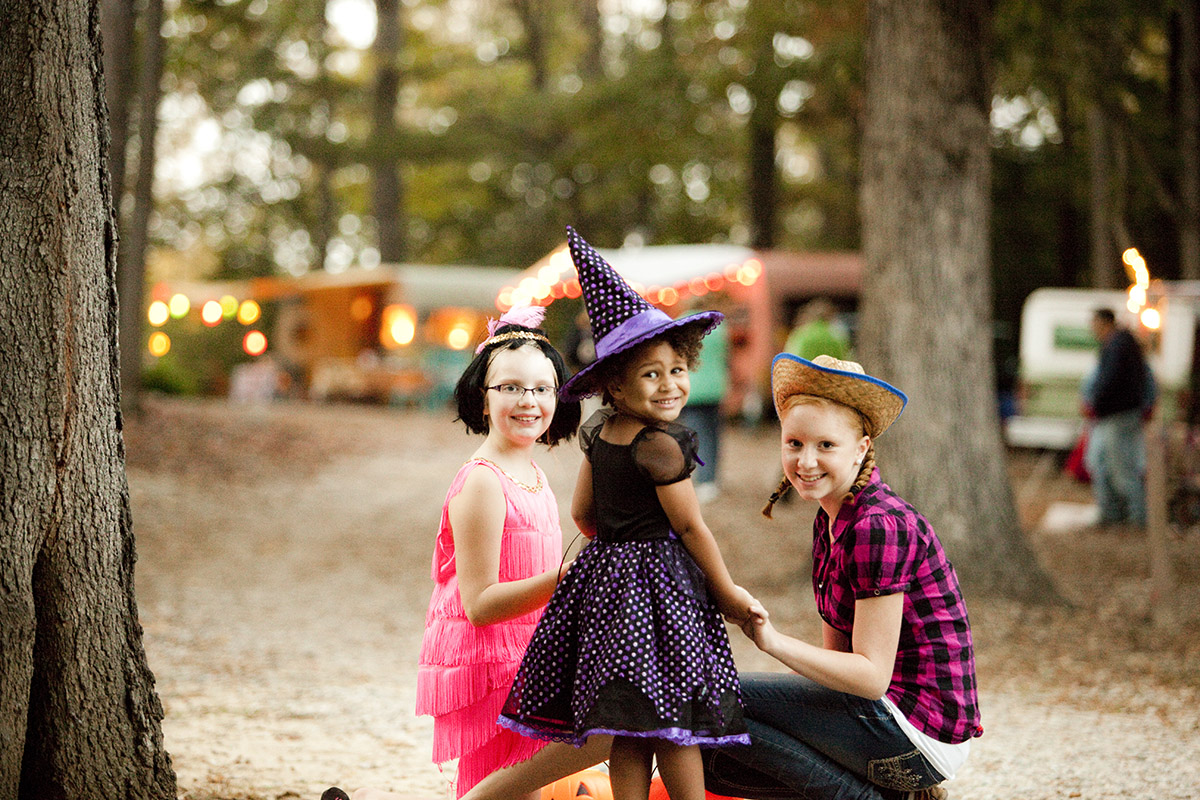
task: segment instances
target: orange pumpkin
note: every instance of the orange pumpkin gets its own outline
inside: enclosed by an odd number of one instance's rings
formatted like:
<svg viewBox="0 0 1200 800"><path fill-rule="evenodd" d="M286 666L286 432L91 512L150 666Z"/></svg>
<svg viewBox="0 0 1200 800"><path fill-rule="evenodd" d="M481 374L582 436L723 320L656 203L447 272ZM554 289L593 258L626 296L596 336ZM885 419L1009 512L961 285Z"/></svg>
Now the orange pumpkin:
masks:
<svg viewBox="0 0 1200 800"><path fill-rule="evenodd" d="M651 782L648 800L670 800L670 799L661 777L655 776ZM731 798L711 792L706 790L705 794L706 800L739 800L736 798Z"/></svg>
<svg viewBox="0 0 1200 800"><path fill-rule="evenodd" d="M613 800L611 786L608 774L597 769L587 769L556 781L541 789L541 800Z"/></svg>

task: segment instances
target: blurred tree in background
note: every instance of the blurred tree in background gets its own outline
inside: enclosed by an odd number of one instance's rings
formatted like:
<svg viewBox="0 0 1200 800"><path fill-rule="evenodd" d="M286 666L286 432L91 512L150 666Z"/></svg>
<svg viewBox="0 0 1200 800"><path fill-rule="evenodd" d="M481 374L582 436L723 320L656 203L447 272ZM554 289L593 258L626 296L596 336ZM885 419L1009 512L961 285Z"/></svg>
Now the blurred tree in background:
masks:
<svg viewBox="0 0 1200 800"><path fill-rule="evenodd" d="M409 262L523 265L543 255L573 221L600 241L689 242L726 240L791 249L858 248L857 194L865 17L862 0L640 0L169 0L162 32L167 44L158 211L151 224L154 243L203 269L238 276L376 263L397 246ZM1163 275L1180 274L1180 237L1196 223L1184 162L1195 113L1186 46L1195 39L1195 0L1053 0L999 0L995 8L993 117L997 215L996 270L1026 289L1040 284L1121 283L1112 252L1134 241ZM380 164L396 168L393 201L400 229L384 236L376 200Z"/></svg>

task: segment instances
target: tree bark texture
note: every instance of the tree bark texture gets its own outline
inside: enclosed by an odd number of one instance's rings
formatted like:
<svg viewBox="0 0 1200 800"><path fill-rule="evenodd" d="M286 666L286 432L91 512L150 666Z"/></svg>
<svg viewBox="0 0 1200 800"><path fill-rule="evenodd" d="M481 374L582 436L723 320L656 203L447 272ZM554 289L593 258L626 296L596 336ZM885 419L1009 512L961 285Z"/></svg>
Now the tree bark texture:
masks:
<svg viewBox="0 0 1200 800"><path fill-rule="evenodd" d="M990 23L987 0L873 0L869 3L861 207L865 271L858 346L866 371L894 383L909 395L909 405L898 423L876 445L885 479L930 519L969 592L996 592L1027 599L1052 597L1053 591L1019 530L997 414L990 317L989 253L990 199L989 100L985 34Z"/></svg>
<svg viewBox="0 0 1200 800"><path fill-rule="evenodd" d="M51 800L175 797L175 778L161 738L162 711L144 653L134 594L134 543L124 462L118 382L115 236L106 152L107 140L98 0L0 0L0 25L6 44L0 51L0 257L0 797Z"/></svg>
<svg viewBox="0 0 1200 800"><path fill-rule="evenodd" d="M376 70L373 122L375 141L381 145L396 140L395 116L400 80L399 60L401 45L399 0L376 0L377 26L376 38L373 48ZM398 164L384 157L374 165L372 194L381 260L386 263L397 263L403 261L406 254L406 242L401 211L403 190Z"/></svg>
<svg viewBox="0 0 1200 800"><path fill-rule="evenodd" d="M118 292L120 303L119 337L121 369L122 405L126 414L140 409L141 369L143 350L143 302L149 222L154 203L153 190L161 80L164 66L164 43L161 33L163 21L163 0L147 0L144 12L144 28L142 38L142 63L139 80L137 125L139 142L138 159L132 210L121 229L124 234L124 243L118 252Z"/></svg>

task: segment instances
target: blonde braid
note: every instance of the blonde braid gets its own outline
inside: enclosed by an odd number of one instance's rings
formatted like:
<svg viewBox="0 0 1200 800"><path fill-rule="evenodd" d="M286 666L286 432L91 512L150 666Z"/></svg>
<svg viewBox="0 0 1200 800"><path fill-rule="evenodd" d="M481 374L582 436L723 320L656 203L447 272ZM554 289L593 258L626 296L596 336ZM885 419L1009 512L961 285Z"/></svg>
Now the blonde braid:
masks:
<svg viewBox="0 0 1200 800"><path fill-rule="evenodd" d="M791 484L786 475L781 481L776 490L770 496L767 504L762 510L762 515L769 519L773 518L773 507L778 500L791 488Z"/></svg>
<svg viewBox="0 0 1200 800"><path fill-rule="evenodd" d="M857 477L849 492L843 498L843 502L853 502L855 495L869 483L874 469L876 467L874 446L872 441L864 458Z"/></svg>

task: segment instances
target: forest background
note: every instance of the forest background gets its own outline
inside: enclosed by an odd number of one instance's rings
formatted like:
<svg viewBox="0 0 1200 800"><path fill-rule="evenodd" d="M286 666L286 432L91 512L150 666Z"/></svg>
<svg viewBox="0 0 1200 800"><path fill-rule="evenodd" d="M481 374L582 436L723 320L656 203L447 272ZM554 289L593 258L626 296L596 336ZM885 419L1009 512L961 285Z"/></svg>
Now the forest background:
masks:
<svg viewBox="0 0 1200 800"><path fill-rule="evenodd" d="M402 262L525 267L546 254L572 223L601 246L725 241L788 250L855 250L860 248L859 192L866 8L861 0L102 0L115 196L122 199L121 295L126 358L144 351L140 307L148 256L150 276L234 278ZM1020 303L1038 285L1125 287L1119 252L1138 246L1155 277L1200 277L1196 0L999 0L993 5L987 49L992 75L992 280L998 376L1013 377ZM128 392L137 366L122 370Z"/></svg>
<svg viewBox="0 0 1200 800"><path fill-rule="evenodd" d="M118 409L136 396L137 376L117 376L117 359L140 363L143 289L159 269L215 278L344 269L393 261L525 265L574 222L598 244L727 241L792 249L860 249L865 263L858 341L863 362L910 392L905 422L880 445L890 482L932 517L972 598L995 597L1064 609L1064 626L1035 627L1049 642L1078 649L1080 630L1097 637L1078 676L1064 676L1052 651L1006 639L1003 647L1028 650L1056 693L1084 679L1108 691L1114 644L1131 644L1136 661L1120 662L1120 676L1139 675L1165 653L1182 670L1184 695L1138 680L1171 730L1194 732L1189 623L1155 625L1149 650L1140 637L1162 609L1193 620L1195 602L1174 603L1121 560L1101 580L1085 575L1090 601L1115 600L1136 637L1115 637L1112 620L1064 605L1064 566L1088 567L1077 552L1040 561L1020 523L995 409L993 340L1025 288L1046 283L1121 285L1119 249L1135 243L1159 277L1199 275L1196 3L992 3L987 0L872 0L862 3L364 2L57 0L0 0L0 162L0 384L17 390L0 392L0 632L0 795L40 797L168 797L176 793L133 590L133 510L125 470L125 422L188 430ZM192 481L207 499L225 505L221 487ZM1185 789L1196 784L1180 771L1159 775ZM224 561L241 587L245 560ZM1144 567L1145 546L1135 537L1130 548ZM224 532L189 511L206 533Z"/></svg>

